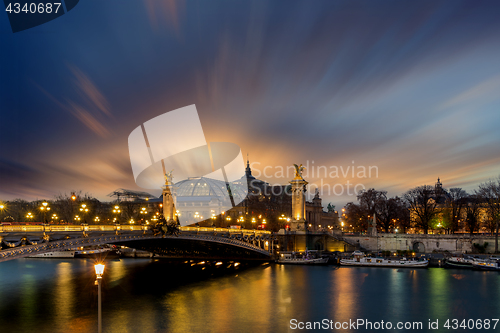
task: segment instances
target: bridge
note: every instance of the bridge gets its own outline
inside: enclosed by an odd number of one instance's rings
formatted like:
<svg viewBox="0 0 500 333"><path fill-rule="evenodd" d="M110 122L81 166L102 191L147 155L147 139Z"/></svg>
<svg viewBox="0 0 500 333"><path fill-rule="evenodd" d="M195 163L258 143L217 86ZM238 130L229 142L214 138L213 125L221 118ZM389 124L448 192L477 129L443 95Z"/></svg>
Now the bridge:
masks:
<svg viewBox="0 0 500 333"><path fill-rule="evenodd" d="M271 260L275 240L269 231L216 228L186 227L180 227L180 232L176 235L155 234L148 225L137 226L133 225L4 225L0 227L0 262L55 251L68 250L91 245L115 244L148 251L169 258L229 260Z"/></svg>

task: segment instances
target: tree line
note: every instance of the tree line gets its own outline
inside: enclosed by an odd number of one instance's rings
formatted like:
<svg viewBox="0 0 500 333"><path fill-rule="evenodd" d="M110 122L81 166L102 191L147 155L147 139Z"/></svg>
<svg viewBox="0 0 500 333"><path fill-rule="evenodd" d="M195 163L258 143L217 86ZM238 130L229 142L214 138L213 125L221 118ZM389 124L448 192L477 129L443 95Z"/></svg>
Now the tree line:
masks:
<svg viewBox="0 0 500 333"><path fill-rule="evenodd" d="M461 188L451 188L447 190L438 184L435 186L425 185L412 188L400 196L388 197L386 191L378 191L374 189L363 190L357 196L357 203L350 202L346 206L342 216L347 226L356 232L363 232L367 230L370 221L376 216L377 225L379 232L400 232L404 233L411 232L428 234L430 231L449 234L466 232L472 234L480 231L498 234L500 218L500 176L496 179L481 183L478 188L469 193Z"/></svg>
<svg viewBox="0 0 500 333"><path fill-rule="evenodd" d="M52 200L42 200L28 201L21 199L17 199L0 203L0 222L4 223L15 222L39 222L59 224L78 224L82 223L97 224L130 223L142 223L146 221L154 221L161 209L158 203L150 203L144 200L138 200L106 202L101 202L88 193L84 194L80 191L69 194L59 194Z"/></svg>

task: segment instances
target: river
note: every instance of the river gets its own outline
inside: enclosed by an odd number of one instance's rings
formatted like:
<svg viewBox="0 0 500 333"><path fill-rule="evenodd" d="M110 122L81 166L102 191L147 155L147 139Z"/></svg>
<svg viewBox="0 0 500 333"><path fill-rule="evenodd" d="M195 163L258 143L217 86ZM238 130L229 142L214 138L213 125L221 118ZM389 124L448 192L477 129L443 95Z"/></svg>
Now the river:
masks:
<svg viewBox="0 0 500 333"><path fill-rule="evenodd" d="M429 322L439 321L439 331L449 331L442 327L448 319L458 319L456 332L463 331L458 324L470 319L476 324L488 319L500 318L500 275L496 272L487 272L440 268L406 269L321 266L314 267L265 264L244 269L226 268L227 264L212 276L210 269L202 271L201 265L174 265L160 260L142 259L124 259L107 262L103 280L103 332L296 332L308 322L314 322L344 325L342 332L373 331L364 326L346 328L346 323L360 319L374 323L422 322L422 331L428 331ZM0 263L0 332L97 332L97 290L92 259L21 259Z"/></svg>

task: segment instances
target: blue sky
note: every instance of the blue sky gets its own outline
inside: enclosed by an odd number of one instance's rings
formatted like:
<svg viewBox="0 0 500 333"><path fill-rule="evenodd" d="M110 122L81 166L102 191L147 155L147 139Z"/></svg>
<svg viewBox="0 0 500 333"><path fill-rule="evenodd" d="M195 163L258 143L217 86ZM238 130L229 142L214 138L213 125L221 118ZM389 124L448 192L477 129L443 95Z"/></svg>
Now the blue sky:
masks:
<svg viewBox="0 0 500 333"><path fill-rule="evenodd" d="M81 190L106 200L106 195L117 188L141 189L135 185L128 156L127 137L133 129L155 116L187 105L196 104L207 140L236 142L261 171L266 166L276 167L300 163L327 167L378 166L378 177L309 178L310 183L339 184L351 183L388 191L390 195L398 195L414 186L434 183L439 176L446 187L462 187L470 191L479 183L500 175L500 19L500 3L487 1L297 1L275 2L253 1L109 1L85 0L59 19L13 35L6 15L0 15L0 200L50 198L59 193ZM341 206L355 197L325 193L324 200ZM285 183L289 180L274 174L263 178L272 183Z"/></svg>

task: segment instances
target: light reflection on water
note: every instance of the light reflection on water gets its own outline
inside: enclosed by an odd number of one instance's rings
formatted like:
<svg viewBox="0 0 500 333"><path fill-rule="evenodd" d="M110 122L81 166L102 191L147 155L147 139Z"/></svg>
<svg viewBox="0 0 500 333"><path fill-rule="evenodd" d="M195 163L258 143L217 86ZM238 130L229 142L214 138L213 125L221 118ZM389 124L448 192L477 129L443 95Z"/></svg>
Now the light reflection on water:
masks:
<svg viewBox="0 0 500 333"><path fill-rule="evenodd" d="M103 332L290 332L289 321L294 318L300 321L320 321L325 318L338 321L360 318L373 321L423 321L425 326L429 319L443 321L449 318L468 319L499 318L500 308L495 296L500 295L500 275L495 272L483 272L434 268L417 270L407 269L349 268L265 265L195 282L183 282L185 277L173 266L147 259L131 259L107 262L103 283ZM0 326L3 332L94 332L97 326L97 300L93 264L91 260L23 259L0 264Z"/></svg>

